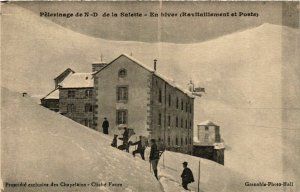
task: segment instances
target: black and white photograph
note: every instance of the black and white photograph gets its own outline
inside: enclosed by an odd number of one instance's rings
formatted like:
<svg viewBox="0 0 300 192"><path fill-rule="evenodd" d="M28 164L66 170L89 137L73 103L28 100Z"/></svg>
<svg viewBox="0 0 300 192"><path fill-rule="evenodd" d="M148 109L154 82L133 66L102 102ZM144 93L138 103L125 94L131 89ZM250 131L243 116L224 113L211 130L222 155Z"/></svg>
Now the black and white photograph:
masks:
<svg viewBox="0 0 300 192"><path fill-rule="evenodd" d="M300 192L300 45L299 18L300 6L299 1L250 1L246 2L204 1L1 1L1 157L0 192L58 192L62 191L97 192L187 192Z"/></svg>

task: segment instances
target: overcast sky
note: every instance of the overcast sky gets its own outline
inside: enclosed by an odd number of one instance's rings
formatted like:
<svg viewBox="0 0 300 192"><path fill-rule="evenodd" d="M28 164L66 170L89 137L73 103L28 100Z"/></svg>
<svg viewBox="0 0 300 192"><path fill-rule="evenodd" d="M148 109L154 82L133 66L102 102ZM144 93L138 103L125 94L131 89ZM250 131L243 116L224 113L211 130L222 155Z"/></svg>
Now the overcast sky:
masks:
<svg viewBox="0 0 300 192"><path fill-rule="evenodd" d="M32 11L39 15L42 12L59 12L66 13L70 12L74 13L79 12L96 12L100 14L98 17L78 18L64 18L50 17L49 19L58 24L80 33L105 39L128 41L157 42L160 41L164 42L185 43L201 42L238 31L258 26L264 23L268 23L287 26L297 28L299 27L299 2L291 2L287 3L277 2L162 2L164 3L156 2L18 2L19 5ZM257 17L201 17L179 18L181 17L171 18L161 17L155 18L147 16L147 17L136 18L112 17L104 18L100 15L104 12L112 13L129 12L133 13L138 12L149 15L150 12L163 12L180 13L184 11L188 12L243 12L247 13L254 12L260 15Z"/></svg>

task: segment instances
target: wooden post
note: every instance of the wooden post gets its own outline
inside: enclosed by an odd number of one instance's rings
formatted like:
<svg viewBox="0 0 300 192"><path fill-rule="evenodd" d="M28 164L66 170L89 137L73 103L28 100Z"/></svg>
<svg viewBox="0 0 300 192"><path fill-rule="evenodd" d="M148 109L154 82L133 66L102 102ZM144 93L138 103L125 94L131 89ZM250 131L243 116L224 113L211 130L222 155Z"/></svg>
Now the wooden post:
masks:
<svg viewBox="0 0 300 192"><path fill-rule="evenodd" d="M165 168L164 161L164 151L163 154L163 168Z"/></svg>
<svg viewBox="0 0 300 192"><path fill-rule="evenodd" d="M200 161L199 159L199 163L198 176L198 192L200 192Z"/></svg>

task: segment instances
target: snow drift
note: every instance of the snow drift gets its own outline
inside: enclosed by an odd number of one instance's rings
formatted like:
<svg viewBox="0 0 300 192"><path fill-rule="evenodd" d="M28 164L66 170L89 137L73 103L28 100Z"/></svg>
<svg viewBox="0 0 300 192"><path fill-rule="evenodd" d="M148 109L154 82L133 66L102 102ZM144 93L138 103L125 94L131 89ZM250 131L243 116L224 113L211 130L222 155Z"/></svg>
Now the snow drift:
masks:
<svg viewBox="0 0 300 192"><path fill-rule="evenodd" d="M38 105L29 97L22 97L22 94L10 91L2 88L2 130L1 134L2 148L1 154L2 170L1 174L4 186L6 191L156 191L162 191L160 185L154 177L148 171L148 162L133 158L132 155L111 147L110 144L112 138L103 134L81 125L67 118ZM113 186L99 187L64 187L60 186L63 181L67 184L82 183L90 184L93 182L99 183L110 182L123 185L120 187ZM6 187L6 183L20 183L19 182L37 184L47 183L50 185L52 182L60 184L58 189L54 187Z"/></svg>

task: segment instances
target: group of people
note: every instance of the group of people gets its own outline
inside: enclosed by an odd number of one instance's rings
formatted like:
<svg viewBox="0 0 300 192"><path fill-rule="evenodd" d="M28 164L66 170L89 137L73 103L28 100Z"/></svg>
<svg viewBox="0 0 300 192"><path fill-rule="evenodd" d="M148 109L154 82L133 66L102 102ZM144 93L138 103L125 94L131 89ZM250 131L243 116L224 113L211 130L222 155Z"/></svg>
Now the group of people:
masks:
<svg viewBox="0 0 300 192"><path fill-rule="evenodd" d="M137 145L137 148L132 153L134 157L138 153L140 154L142 159L145 160L145 149L147 145L142 136L139 136L139 140L133 143L129 141L129 134L128 130L125 126L124 128L123 137L121 140L123 140L123 144L125 147L127 152L129 152L129 146L132 145ZM161 154L157 147L156 140L151 138L150 142L151 148L150 150L149 161L152 167L155 176L158 181L158 173L157 168L158 164ZM187 167L188 163L187 162L183 162L183 171L181 175L182 181L182 187L186 190L188 190L187 186L189 185L187 184L194 182L194 179L192 171ZM109 123L107 119L105 117L102 125L103 131L104 134L108 134ZM119 147L117 145L117 139L118 135L115 134L112 142L111 146L115 147Z"/></svg>

